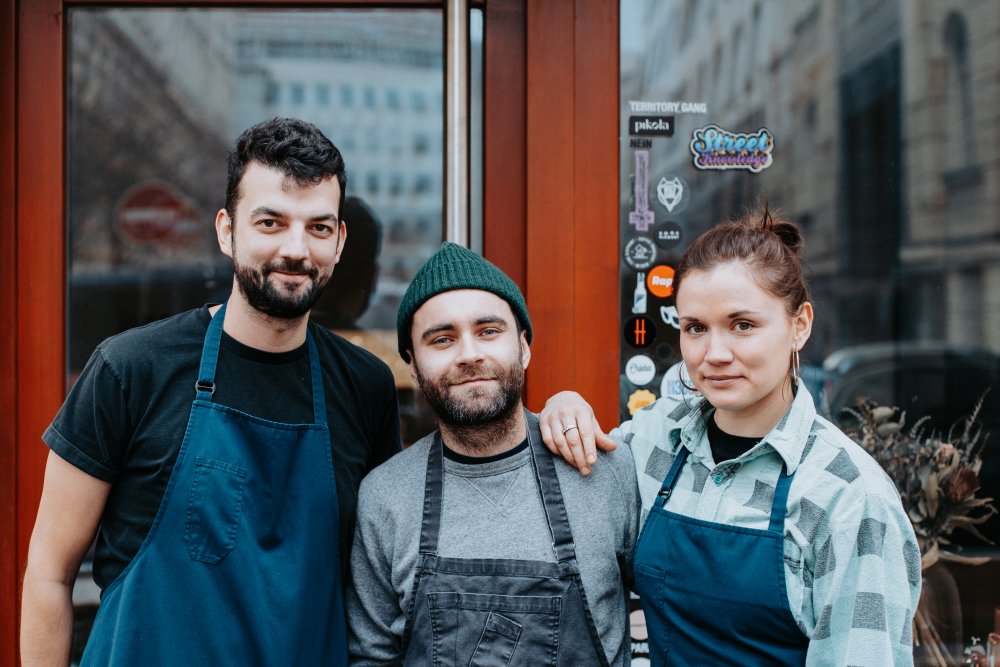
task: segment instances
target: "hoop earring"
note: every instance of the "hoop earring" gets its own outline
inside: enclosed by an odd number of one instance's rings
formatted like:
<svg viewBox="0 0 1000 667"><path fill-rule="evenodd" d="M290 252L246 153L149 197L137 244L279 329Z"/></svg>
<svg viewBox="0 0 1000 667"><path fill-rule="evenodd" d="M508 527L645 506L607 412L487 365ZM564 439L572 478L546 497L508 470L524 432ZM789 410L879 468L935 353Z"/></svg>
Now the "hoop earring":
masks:
<svg viewBox="0 0 1000 667"><path fill-rule="evenodd" d="M798 386L800 375L800 359L799 350L793 348L791 355L790 374L794 386Z"/></svg>

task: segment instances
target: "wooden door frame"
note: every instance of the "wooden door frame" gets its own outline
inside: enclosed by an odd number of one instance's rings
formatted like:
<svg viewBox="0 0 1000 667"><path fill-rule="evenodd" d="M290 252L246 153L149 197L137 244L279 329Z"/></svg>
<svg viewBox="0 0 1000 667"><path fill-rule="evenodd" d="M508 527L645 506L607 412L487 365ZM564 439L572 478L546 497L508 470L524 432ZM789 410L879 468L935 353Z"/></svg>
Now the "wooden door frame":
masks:
<svg viewBox="0 0 1000 667"><path fill-rule="evenodd" d="M573 388L589 400L605 430L618 424L618 317L618 170L619 30L618 3L605 0L527 0L527 202L526 277L528 306L538 324L528 379L527 403L537 411L554 392Z"/></svg>
<svg viewBox="0 0 1000 667"><path fill-rule="evenodd" d="M618 4L604 0L481 0L485 20L484 181L484 254L513 277L525 291L536 332L527 395L528 407L539 410L547 397L562 388L575 388L589 399L606 428L617 420L618 382L617 356ZM0 664L17 664L17 628L20 582L42 485L46 451L39 437L65 398L65 215L64 10L75 5L148 5L275 6L275 0L165 2L161 0L0 0L0 201L5 203L0 235L0 405L0 543ZM374 1L297 0L297 6L381 5ZM440 6L421 0L394 0L390 6Z"/></svg>
<svg viewBox="0 0 1000 667"><path fill-rule="evenodd" d="M17 408L16 297L17 293L16 232L17 210L16 169L16 130L15 113L16 91L16 0L0 0L0 119L0 203L0 278L0 399L0 605L0 664L17 665L16 639L17 633L17 600L19 587L20 563L17 557L18 493Z"/></svg>

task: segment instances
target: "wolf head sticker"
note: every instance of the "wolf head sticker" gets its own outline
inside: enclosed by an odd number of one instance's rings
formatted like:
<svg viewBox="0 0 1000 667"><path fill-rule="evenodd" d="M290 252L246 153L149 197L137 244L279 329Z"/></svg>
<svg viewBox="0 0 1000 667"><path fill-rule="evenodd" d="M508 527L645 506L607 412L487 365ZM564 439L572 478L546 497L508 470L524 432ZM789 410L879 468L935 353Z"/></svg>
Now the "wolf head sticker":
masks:
<svg viewBox="0 0 1000 667"><path fill-rule="evenodd" d="M684 187L678 176L670 180L663 176L657 186L657 196L660 203L667 208L668 212L672 212L682 199L684 194Z"/></svg>

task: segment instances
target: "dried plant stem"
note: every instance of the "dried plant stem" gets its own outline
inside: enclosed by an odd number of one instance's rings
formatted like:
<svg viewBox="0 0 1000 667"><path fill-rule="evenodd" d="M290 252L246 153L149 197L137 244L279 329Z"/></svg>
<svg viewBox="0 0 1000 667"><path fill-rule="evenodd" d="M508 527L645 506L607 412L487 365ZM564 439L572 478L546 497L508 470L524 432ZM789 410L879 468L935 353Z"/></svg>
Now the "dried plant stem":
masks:
<svg viewBox="0 0 1000 667"><path fill-rule="evenodd" d="M915 637L917 638L916 644L923 647L927 652L933 667L959 667L958 661L948 653L940 636L922 609L918 604L914 619L917 630Z"/></svg>

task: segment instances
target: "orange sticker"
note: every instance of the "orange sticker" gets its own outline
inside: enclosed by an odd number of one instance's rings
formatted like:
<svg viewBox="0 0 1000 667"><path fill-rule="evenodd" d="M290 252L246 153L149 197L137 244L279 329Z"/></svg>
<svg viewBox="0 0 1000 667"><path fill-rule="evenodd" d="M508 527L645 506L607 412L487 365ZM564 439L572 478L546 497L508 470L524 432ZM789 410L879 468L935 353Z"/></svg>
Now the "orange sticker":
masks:
<svg viewBox="0 0 1000 667"><path fill-rule="evenodd" d="M660 298L665 298L673 295L673 283L675 272L673 268L665 265L658 265L650 270L647 276L647 285L649 292Z"/></svg>
<svg viewBox="0 0 1000 667"><path fill-rule="evenodd" d="M654 393L645 389L639 389L631 394L628 399L627 408L630 415L634 415L640 409L655 402L656 398Z"/></svg>

